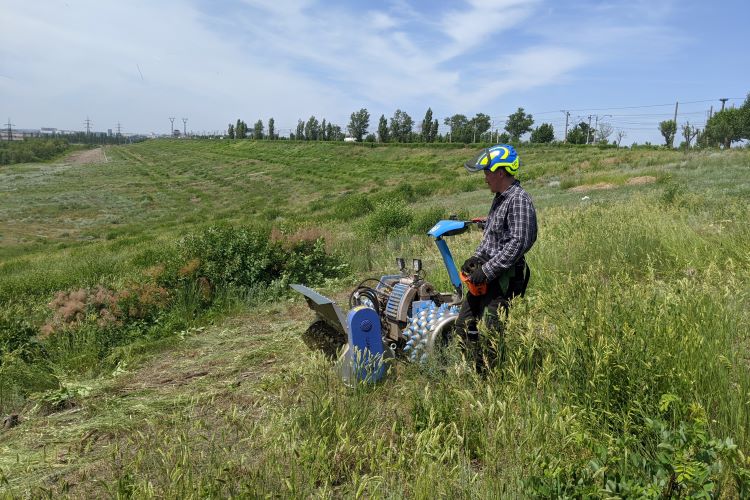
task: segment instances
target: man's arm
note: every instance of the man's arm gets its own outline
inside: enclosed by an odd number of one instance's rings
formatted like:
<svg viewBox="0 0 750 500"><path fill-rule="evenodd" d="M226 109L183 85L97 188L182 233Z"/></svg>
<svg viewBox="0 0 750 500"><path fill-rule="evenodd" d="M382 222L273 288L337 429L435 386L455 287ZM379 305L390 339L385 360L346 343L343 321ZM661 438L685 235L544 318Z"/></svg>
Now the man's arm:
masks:
<svg viewBox="0 0 750 500"><path fill-rule="evenodd" d="M507 269L513 266L534 244L537 234L537 224L535 210L528 196L516 196L510 202L507 213L509 237L501 251L496 254L487 262L481 267L489 280L494 279Z"/></svg>

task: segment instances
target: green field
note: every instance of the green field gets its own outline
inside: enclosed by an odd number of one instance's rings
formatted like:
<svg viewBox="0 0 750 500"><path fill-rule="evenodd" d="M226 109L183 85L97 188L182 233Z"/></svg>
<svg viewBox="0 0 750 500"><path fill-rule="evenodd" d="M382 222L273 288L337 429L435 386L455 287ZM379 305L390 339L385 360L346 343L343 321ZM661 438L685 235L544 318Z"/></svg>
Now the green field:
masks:
<svg viewBox="0 0 750 500"><path fill-rule="evenodd" d="M508 497L643 497L707 495L734 499L750 493L750 149L683 152L663 150L521 145L522 181L538 208L540 238L528 258L534 274L526 297L515 304L506 335L504 363L485 378L478 377L454 346L448 367L399 364L382 385L345 389L327 359L307 349L300 338L313 317L302 301L285 291L289 281L304 281L343 301L358 280L392 271L394 257L422 257L430 280L446 291L450 287L438 254L425 232L439 217L485 215L491 199L481 176L469 176L460 165L479 148L452 145L375 147L340 143L165 140L105 148L108 162L20 164L0 167L0 416L17 413L22 423L0 432L0 495L14 496L223 497L227 496ZM455 258L461 263L479 242L479 233L471 232L450 240Z"/></svg>

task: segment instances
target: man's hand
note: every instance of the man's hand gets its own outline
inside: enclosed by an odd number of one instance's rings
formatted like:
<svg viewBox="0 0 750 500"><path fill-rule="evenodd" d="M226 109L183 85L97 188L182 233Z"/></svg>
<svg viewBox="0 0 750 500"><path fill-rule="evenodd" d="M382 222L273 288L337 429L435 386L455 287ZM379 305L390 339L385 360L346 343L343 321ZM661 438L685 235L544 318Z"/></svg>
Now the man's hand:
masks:
<svg viewBox="0 0 750 500"><path fill-rule="evenodd" d="M482 264L481 260L477 256L472 256L464 262L465 263L461 266L461 270L465 275L470 275L474 272L476 268Z"/></svg>
<svg viewBox="0 0 750 500"><path fill-rule="evenodd" d="M480 264L470 275L470 279L472 283L477 284L485 283L487 281L487 277L482 268Z"/></svg>

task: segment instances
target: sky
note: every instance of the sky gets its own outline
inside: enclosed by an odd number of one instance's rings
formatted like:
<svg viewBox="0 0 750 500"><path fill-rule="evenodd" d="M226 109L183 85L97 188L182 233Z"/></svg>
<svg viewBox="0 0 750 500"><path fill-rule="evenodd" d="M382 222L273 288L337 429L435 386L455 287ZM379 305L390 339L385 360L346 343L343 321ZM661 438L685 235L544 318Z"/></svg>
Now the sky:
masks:
<svg viewBox="0 0 750 500"><path fill-rule="evenodd" d="M570 123L598 120L625 134L623 143L662 142L656 124L672 117L678 100L678 124L704 125L710 108L720 109L720 98L729 98L727 106L740 105L750 90L749 2L745 0L711 2L688 0L559 1L551 0L385 1L341 0L139 0L119 1L49 0L0 0L0 120L9 119L16 128L50 127L84 131L87 117L98 132L120 127L124 133L170 133L169 117L176 117L175 126L198 132L222 131L239 118L250 124L273 117L282 135L312 115L345 127L352 112L364 107L371 113L370 130L375 130L381 114L389 118L399 108L419 123L429 106L440 121L454 114L489 114L496 129L502 130L506 117L520 106L533 115L536 124L551 123L560 138L566 125L563 110L570 110Z"/></svg>

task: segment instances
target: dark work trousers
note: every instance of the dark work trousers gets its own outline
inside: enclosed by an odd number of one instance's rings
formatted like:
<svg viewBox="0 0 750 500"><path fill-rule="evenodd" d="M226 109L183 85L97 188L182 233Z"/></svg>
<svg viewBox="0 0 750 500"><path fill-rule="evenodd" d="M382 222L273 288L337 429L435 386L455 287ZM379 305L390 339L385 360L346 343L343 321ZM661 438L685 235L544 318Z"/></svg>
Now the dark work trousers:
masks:
<svg viewBox="0 0 750 500"><path fill-rule="evenodd" d="M504 356L504 322L508 314L511 299L516 296L524 294L526 285L525 276L526 267L524 263L516 269L515 276L510 279L507 290L504 294L497 279L488 282L487 292L481 296L476 296L466 293L455 326L455 331L463 340L468 351L473 355L477 371L483 373L487 367L502 361ZM484 327L489 337L480 342L478 325L480 321L484 321ZM498 349L500 355L498 360Z"/></svg>

